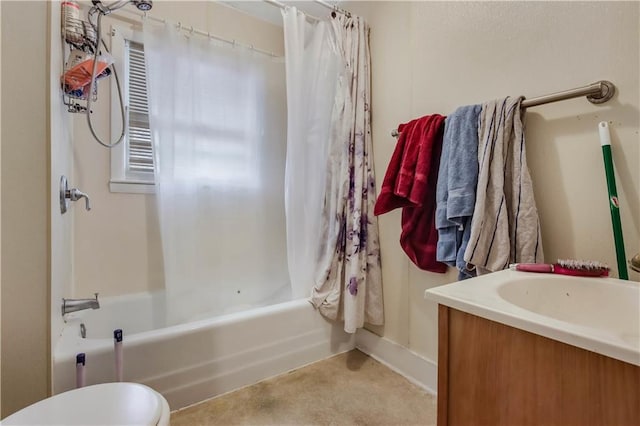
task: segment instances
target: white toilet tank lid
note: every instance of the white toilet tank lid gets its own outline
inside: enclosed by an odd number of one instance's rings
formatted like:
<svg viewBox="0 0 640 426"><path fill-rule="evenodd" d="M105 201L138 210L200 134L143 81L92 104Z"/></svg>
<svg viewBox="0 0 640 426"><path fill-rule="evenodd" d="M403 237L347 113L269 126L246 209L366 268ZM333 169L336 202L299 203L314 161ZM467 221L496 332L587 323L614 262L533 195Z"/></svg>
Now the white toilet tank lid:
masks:
<svg viewBox="0 0 640 426"><path fill-rule="evenodd" d="M162 415L163 405L159 394L145 385L134 383L108 383L89 386L61 393L31 405L2 420L0 424L5 425L138 425L153 426L157 425Z"/></svg>

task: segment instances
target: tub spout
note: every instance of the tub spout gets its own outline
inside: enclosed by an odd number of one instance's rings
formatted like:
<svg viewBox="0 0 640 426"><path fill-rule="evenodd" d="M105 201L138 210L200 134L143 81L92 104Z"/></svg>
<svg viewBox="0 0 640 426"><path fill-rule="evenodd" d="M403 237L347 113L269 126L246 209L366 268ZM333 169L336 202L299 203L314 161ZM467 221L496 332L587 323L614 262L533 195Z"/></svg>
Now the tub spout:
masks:
<svg viewBox="0 0 640 426"><path fill-rule="evenodd" d="M87 309L99 309L98 293L95 293L95 299L62 299L62 316L69 313Z"/></svg>

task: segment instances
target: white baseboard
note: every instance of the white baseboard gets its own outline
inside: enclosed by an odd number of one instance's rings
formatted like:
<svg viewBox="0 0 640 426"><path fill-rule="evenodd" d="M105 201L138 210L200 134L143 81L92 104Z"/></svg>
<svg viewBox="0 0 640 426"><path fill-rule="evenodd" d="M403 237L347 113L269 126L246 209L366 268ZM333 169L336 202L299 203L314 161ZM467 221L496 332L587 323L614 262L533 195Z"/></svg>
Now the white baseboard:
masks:
<svg viewBox="0 0 640 426"><path fill-rule="evenodd" d="M365 353L406 378L411 382L424 389L433 395L437 395L437 364L430 360L386 338L377 335L365 329L358 329L356 336L356 348Z"/></svg>

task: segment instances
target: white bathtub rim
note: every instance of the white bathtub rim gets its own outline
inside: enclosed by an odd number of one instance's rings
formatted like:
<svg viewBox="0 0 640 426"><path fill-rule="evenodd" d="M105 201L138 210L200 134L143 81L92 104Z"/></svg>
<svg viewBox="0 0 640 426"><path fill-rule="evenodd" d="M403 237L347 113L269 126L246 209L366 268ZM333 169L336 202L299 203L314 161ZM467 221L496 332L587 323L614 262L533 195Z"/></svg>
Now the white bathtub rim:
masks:
<svg viewBox="0 0 640 426"><path fill-rule="evenodd" d="M124 345L135 345L153 342L192 333L196 333L204 329L235 323L239 320L250 320L273 313L290 311L307 304L310 308L314 308L309 299L304 298L247 310L170 326L158 329L127 335L124 329ZM88 350L109 351L113 349L113 339L105 338L82 338L73 334L73 329L78 330L83 320L81 314L68 319L56 346L54 359L62 359L75 357L77 353L77 346L73 343L82 342L82 347Z"/></svg>

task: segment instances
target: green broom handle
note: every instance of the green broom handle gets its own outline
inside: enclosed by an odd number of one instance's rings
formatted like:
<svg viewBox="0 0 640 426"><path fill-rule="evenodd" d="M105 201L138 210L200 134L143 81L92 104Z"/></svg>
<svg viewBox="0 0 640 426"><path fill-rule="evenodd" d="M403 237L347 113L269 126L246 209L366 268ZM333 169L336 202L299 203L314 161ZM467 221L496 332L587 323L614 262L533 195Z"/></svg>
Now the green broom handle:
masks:
<svg viewBox="0 0 640 426"><path fill-rule="evenodd" d="M617 191L610 142L610 136L608 123L603 121L599 123L599 131L602 148L609 200L609 204L611 215L618 270L618 274L620 279L628 280L628 276L624 243L619 210L619 203L617 195Z"/></svg>

